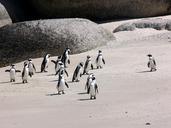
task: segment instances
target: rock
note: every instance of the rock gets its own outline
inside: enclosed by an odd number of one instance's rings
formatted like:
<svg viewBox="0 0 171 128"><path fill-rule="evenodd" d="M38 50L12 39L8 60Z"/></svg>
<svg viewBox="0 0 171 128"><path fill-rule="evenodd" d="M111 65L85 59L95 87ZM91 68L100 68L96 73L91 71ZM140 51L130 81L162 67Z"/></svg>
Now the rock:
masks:
<svg viewBox="0 0 171 128"><path fill-rule="evenodd" d="M171 14L171 1L169 0L145 0L147 1L141 0L1 0L1 1L7 9L14 22L30 20L49 18L73 18L75 17L86 18L94 20L101 20L124 18L131 18L144 17L157 16L162 15Z"/></svg>
<svg viewBox="0 0 171 128"><path fill-rule="evenodd" d="M163 30L165 29L170 31L171 29L171 20L166 19L162 19L158 18L156 19L149 19L141 20L129 23L126 23L119 26L115 29L112 31L115 33L121 31L132 31L136 29L137 28L141 28L139 29L146 28L152 28L158 30Z"/></svg>
<svg viewBox="0 0 171 128"><path fill-rule="evenodd" d="M135 25L131 23L127 23L123 24L117 27L113 32L114 33L121 31L132 31L136 29Z"/></svg>
<svg viewBox="0 0 171 128"><path fill-rule="evenodd" d="M31 57L31 58L40 57L44 56L45 53L49 53L53 55L58 55L62 54L65 48L68 47L71 49L72 54L84 52L90 50L99 46L105 45L108 42L115 39L113 35L109 32L100 26L95 23L85 19L62 19L54 20L56 19L52 19L50 20L45 20L33 21L23 22L5 26L1 28L0 29L0 48L1 46L0 53L0 66L4 66L4 65L25 60Z"/></svg>
<svg viewBox="0 0 171 128"><path fill-rule="evenodd" d="M8 13L2 4L0 2L0 27L5 26L3 25L11 24L11 20L8 14Z"/></svg>

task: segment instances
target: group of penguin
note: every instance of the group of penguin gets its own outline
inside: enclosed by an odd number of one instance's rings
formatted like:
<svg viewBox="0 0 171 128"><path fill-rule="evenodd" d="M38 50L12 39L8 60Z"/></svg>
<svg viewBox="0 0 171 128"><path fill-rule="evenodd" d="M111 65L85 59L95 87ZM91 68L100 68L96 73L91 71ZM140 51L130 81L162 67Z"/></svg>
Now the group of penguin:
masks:
<svg viewBox="0 0 171 128"><path fill-rule="evenodd" d="M92 63L91 57L88 55L86 59L85 65L83 62L81 62L77 65L72 78L72 82L78 82L80 81L80 77L82 77L82 75L88 75L85 88L88 95L89 93L90 95L90 99L96 99L96 95L98 92L98 85L97 85L95 76L93 73L89 73L90 70L95 68L94 67ZM64 52L61 56L58 56L57 60L51 60L55 65L55 75L59 76L58 77L58 82L56 87L59 95L64 94L65 94L64 90L65 86L68 88L69 88L68 84L65 80L65 75L68 76L68 73L66 69L68 65L69 63L70 65L69 53L70 55L71 51L69 48L66 48ZM22 83L26 83L29 81L27 81L29 76L32 77L36 71L36 69L34 63L33 64L32 59L29 58L28 60L24 62L24 67L22 73ZM41 72L47 72L48 67L50 60L51 55L50 54L46 54L43 59L41 66ZM101 49L100 51L99 49L98 54L96 59L96 63L97 69L102 68L105 63L105 61L103 57ZM5 70L5 72L9 72L10 74L10 82L15 82L15 76L17 72L21 72L20 70L16 70L14 64L12 64L10 70Z"/></svg>
<svg viewBox="0 0 171 128"><path fill-rule="evenodd" d="M96 81L95 75L93 73L89 73L89 70L94 69L91 58L88 54L85 64L85 66L83 62L81 62L77 65L72 78L72 82L79 82L81 76L84 75L88 75L86 84L85 88L87 92L87 94L90 94L90 99L96 99L96 95L98 92L98 87ZM64 90L64 86L66 86L68 89L69 87L64 77L66 74L68 77L68 73L66 70L68 64L70 64L69 53L70 55L71 50L68 48L67 47L61 57L60 55L55 62L55 60L51 60L55 65L55 75L59 75L58 76L57 90L59 95L64 94L65 94ZM29 81L27 81L29 76L32 77L36 71L36 69L32 61L33 60L29 58L28 60L24 62L24 67L22 73L22 83L26 83ZM105 61L103 57L101 49L100 51L99 49L97 57L95 62L96 62L97 69L102 68L105 63ZM44 58L41 65L41 72L47 72L48 65L50 61L50 54L46 54L44 57ZM156 62L154 58L151 54L148 54L149 60L147 64L148 68L150 68L150 72L156 71ZM5 72L9 72L10 74L10 82L15 82L15 76L17 72L21 72L20 70L16 70L14 64L12 64L10 70L5 70Z"/></svg>

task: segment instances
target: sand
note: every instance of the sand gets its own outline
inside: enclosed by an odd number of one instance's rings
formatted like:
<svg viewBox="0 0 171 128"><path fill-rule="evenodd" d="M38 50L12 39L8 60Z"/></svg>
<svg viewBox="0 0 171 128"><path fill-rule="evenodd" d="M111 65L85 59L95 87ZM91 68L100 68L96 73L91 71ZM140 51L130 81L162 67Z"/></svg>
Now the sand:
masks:
<svg viewBox="0 0 171 128"><path fill-rule="evenodd" d="M86 128L90 127L101 128L144 128L148 127L153 128L171 128L171 85L170 87L171 79L171 38L171 32L165 30L159 31L152 29L144 29L142 30L138 29L133 32L120 32L115 35L118 42L109 42L108 45L80 54L70 56L71 60L71 64L67 69L70 77L66 78L70 88L65 91L66 95L56 95L57 76L54 76L54 64L50 63L49 68L47 73L37 73L33 77L28 79L28 84L21 84L21 73L17 73L17 78L15 83L9 83L9 74L4 72L8 67L0 68L0 128L45 128L49 127L74 128ZM99 48L103 51L103 55L106 61L106 64L103 69L90 70L95 74L99 88L99 93L96 100L89 100L89 95L85 94L85 85L87 77L86 75L82 77L80 83L72 83L71 81L73 72L77 64L81 61L85 61L87 55L92 56L94 63ZM153 54L157 63L157 72L148 72L147 63L148 59L146 55L149 53ZM128 22L126 21L119 21L117 22L106 23L100 25L111 31L122 22ZM40 65L43 58L33 59L38 72L40 71ZM22 70L23 66L23 62L16 64L16 69ZM56 57L52 57L51 59L56 59ZM166 16L170 18L171 16Z"/></svg>

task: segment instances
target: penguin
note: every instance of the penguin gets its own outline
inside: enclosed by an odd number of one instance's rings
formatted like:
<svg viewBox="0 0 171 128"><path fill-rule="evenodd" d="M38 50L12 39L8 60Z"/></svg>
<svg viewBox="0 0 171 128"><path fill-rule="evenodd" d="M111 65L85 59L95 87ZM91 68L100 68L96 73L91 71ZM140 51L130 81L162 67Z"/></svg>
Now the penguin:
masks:
<svg viewBox="0 0 171 128"><path fill-rule="evenodd" d="M79 78L82 76L82 72L84 63L82 62L80 62L77 66L75 70L73 75L72 82L77 81L75 82L79 82Z"/></svg>
<svg viewBox="0 0 171 128"><path fill-rule="evenodd" d="M71 51L69 48L66 48L62 56L61 60L64 64L65 69L67 67L67 63L70 64L69 53L70 55Z"/></svg>
<svg viewBox="0 0 171 128"><path fill-rule="evenodd" d="M89 74L89 76L87 78L86 84L85 87L86 91L87 89L87 94L89 94L89 90L90 88L89 87L92 81L92 79L94 76L94 74L93 73Z"/></svg>
<svg viewBox="0 0 171 128"><path fill-rule="evenodd" d="M13 65L12 63L11 68L10 70L5 70L5 72L9 72L10 76L10 82L15 82L16 71L17 72L22 72L20 70L16 70L15 67L14 63Z"/></svg>
<svg viewBox="0 0 171 128"><path fill-rule="evenodd" d="M61 63L63 62L59 63L59 67L60 67L58 71L57 71L55 75L59 75L60 77L61 73L68 75L66 76L68 77L69 76L68 73L65 68L63 63Z"/></svg>
<svg viewBox="0 0 171 128"><path fill-rule="evenodd" d="M24 67L22 73L22 81L23 83L27 83L28 81L27 82L29 73L28 63L26 62L24 62Z"/></svg>
<svg viewBox="0 0 171 128"><path fill-rule="evenodd" d="M93 65L91 59L91 58L88 54L87 58L86 62L85 62L83 74L88 74L86 75L90 74L88 73L90 69L93 69Z"/></svg>
<svg viewBox="0 0 171 128"><path fill-rule="evenodd" d="M148 68L150 68L150 72L156 71L157 70L156 67L156 62L154 58L151 54L146 55L149 57L149 60L147 64Z"/></svg>
<svg viewBox="0 0 171 128"><path fill-rule="evenodd" d="M105 61L102 55L102 51L100 49L98 52L98 57L97 55L96 61L97 69L102 68L103 68L102 65L102 63L105 64Z"/></svg>
<svg viewBox="0 0 171 128"><path fill-rule="evenodd" d="M64 78L64 72L63 70L59 76L59 80L56 88L57 88L58 93L60 96L62 91L62 94L66 94L64 92L64 85L65 87L65 84L68 89L69 87L67 83Z"/></svg>
<svg viewBox="0 0 171 128"><path fill-rule="evenodd" d="M41 72L48 72L46 70L48 67L49 62L50 54L46 54L44 57L44 58L41 65Z"/></svg>
<svg viewBox="0 0 171 128"><path fill-rule="evenodd" d="M89 89L90 99L94 99L92 98L96 99L96 95L98 92L98 88L95 77L92 77L92 82L90 84Z"/></svg>
<svg viewBox="0 0 171 128"><path fill-rule="evenodd" d="M61 59L61 55L60 57L59 55L56 61L55 60L51 60L51 63L52 61L55 65L55 72L57 72L60 68L60 63L62 63Z"/></svg>
<svg viewBox="0 0 171 128"><path fill-rule="evenodd" d="M32 77L32 74L33 76L36 71L36 69L34 63L33 64L32 59L29 58L28 61L29 74L30 77Z"/></svg>

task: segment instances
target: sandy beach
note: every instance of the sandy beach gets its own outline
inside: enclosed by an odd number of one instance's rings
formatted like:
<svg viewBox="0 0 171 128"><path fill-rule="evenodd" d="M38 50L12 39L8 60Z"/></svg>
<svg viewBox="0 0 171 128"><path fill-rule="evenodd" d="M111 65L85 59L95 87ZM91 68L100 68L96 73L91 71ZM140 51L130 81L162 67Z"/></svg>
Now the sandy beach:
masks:
<svg viewBox="0 0 171 128"><path fill-rule="evenodd" d="M57 91L56 87L57 83L57 76L54 75L55 72L53 63L49 63L48 73L40 73L40 66L43 58L32 59L35 65L38 73L28 80L28 84L22 84L21 73L18 72L15 83L9 83L9 73L5 73L5 70L11 67L6 67L0 68L0 128L45 128L49 127L72 128L139 128L171 128L171 85L170 87L171 80L171 32L164 30L159 31L152 29L138 29L134 31L120 32L114 34L116 38L116 42L109 42L108 45L83 53L70 56L71 62L67 69L70 77L65 77L70 89L66 89L66 95L56 95ZM85 93L85 86L87 75L82 77L80 82L76 83L71 82L74 69L78 63L82 61L85 62L87 54L91 56L95 66L95 60L99 49L103 50L103 55L106 61L106 64L103 69L96 69L89 71L95 74L99 88L99 93L96 100L89 100L90 96ZM153 55L157 63L157 72L149 72L147 66L148 58L146 55L150 53ZM122 23L127 22L129 20L99 24L103 27L111 31ZM22 70L24 62L16 63L16 69ZM171 16L160 17L160 18L171 19ZM56 60L57 56L50 58Z"/></svg>

